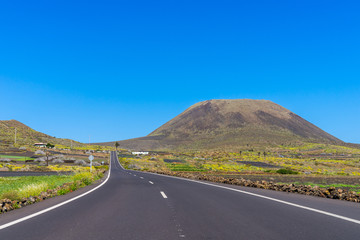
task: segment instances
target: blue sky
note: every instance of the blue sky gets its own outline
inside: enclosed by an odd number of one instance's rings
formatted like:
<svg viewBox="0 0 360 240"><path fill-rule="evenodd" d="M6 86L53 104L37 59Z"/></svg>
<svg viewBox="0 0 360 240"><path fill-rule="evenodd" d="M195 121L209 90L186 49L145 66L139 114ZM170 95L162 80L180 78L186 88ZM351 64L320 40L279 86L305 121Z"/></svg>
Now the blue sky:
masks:
<svg viewBox="0 0 360 240"><path fill-rule="evenodd" d="M271 100L285 107L344 141L360 143L359 119L360 115L360 29L359 1L211 1L106 1L2 1L0 11L0 120L16 119L39 131L58 137L70 138L84 142L97 142L126 139L146 135L196 102L211 99L225 99L246 98Z"/></svg>

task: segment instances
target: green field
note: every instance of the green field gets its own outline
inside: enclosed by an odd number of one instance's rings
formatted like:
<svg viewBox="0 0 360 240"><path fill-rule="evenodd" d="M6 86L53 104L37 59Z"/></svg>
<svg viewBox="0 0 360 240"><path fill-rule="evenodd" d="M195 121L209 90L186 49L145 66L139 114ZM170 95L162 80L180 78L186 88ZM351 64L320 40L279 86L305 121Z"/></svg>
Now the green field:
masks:
<svg viewBox="0 0 360 240"><path fill-rule="evenodd" d="M194 171L199 172L206 171L205 169L201 169L194 166L192 166L188 164L178 164L170 163L172 164L166 163L165 165L172 171Z"/></svg>
<svg viewBox="0 0 360 240"><path fill-rule="evenodd" d="M34 160L34 158L26 157L22 156L18 156L4 155L0 155L0 158L8 158L12 160L21 161L30 160Z"/></svg>
<svg viewBox="0 0 360 240"><path fill-rule="evenodd" d="M36 196L43 192L47 191L49 189L53 189L66 183L73 182L80 182L80 185L76 184L66 191L75 190L79 187L82 187L90 184L94 181L99 179L104 175L101 173L101 169L106 169L108 168L103 166L95 168L96 170L91 173L89 172L79 172L75 174L71 175L63 175L41 176L32 176L10 177L0 177L0 199L8 198L12 200L18 200L22 198L26 198L32 196Z"/></svg>
<svg viewBox="0 0 360 240"><path fill-rule="evenodd" d="M11 177L0 177L0 199L7 197L8 198L19 198L24 197L35 196L39 194L39 193L48 189L52 189L65 183L73 181L74 177L73 175L55 175L51 176L33 176Z"/></svg>

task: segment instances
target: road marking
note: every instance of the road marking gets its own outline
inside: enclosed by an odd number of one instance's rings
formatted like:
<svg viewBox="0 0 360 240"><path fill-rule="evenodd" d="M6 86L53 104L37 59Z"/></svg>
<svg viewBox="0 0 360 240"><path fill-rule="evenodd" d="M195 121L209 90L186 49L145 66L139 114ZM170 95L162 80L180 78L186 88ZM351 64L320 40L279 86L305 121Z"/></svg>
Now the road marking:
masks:
<svg viewBox="0 0 360 240"><path fill-rule="evenodd" d="M215 187L229 190L233 191L238 192L256 197L265 199L280 203L299 208L307 210L321 214L329 216L347 221L355 223L360 225L360 220L358 220L347 217L340 215L317 209L293 203L278 199L254 193L248 192L243 190L235 189L228 187L213 184L205 182L201 182L196 180L189 179L177 177L152 173L147 172L147 174L152 174L160 176L178 179L197 183Z"/></svg>
<svg viewBox="0 0 360 240"><path fill-rule="evenodd" d="M165 198L166 199L167 198L166 194L162 191L160 192L164 199Z"/></svg>
<svg viewBox="0 0 360 240"><path fill-rule="evenodd" d="M22 222L40 215L62 206L75 200L87 195L96 190L105 184L108 180L110 176L111 170L111 162L110 160L109 168L109 172L107 177L104 182L99 185L96 187L82 194L70 199L58 204L35 213L27 216L10 222L2 225L0 225L0 230L1 230L16 224Z"/></svg>
<svg viewBox="0 0 360 240"><path fill-rule="evenodd" d="M155 184L151 181L149 181L150 184Z"/></svg>
<svg viewBox="0 0 360 240"><path fill-rule="evenodd" d="M141 177L139 178L143 179L145 178Z"/></svg>
<svg viewBox="0 0 360 240"><path fill-rule="evenodd" d="M135 174L132 176L137 176Z"/></svg>

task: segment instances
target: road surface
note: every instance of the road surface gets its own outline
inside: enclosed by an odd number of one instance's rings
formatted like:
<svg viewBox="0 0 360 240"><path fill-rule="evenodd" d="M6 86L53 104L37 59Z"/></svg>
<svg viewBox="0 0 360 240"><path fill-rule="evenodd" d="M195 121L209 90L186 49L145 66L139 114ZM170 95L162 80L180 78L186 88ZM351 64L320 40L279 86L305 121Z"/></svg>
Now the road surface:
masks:
<svg viewBox="0 0 360 240"><path fill-rule="evenodd" d="M3 225L70 199L89 190L89 188L82 189L70 194L51 199L20 209L0 215L0 239L59 240L127 239L131 240L140 239L170 240L175 239L192 239L196 240L207 239L246 239L277 239L360 239L360 204L295 194L211 183L202 183L155 174L124 170L117 161L114 151L111 155L111 169L109 178L96 190L73 201L42 214L9 226Z"/></svg>

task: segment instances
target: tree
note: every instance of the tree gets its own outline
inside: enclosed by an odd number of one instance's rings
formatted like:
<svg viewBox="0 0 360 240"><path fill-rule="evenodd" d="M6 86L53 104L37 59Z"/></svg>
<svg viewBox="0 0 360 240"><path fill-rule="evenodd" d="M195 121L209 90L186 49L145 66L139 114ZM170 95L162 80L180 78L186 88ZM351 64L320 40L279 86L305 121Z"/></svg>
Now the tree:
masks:
<svg viewBox="0 0 360 240"><path fill-rule="evenodd" d="M45 155L46 165L49 166L49 161L53 160L55 157L51 155L52 154L48 151L46 151Z"/></svg>
<svg viewBox="0 0 360 240"><path fill-rule="evenodd" d="M115 142L115 147L117 152L117 148L119 147L119 143L117 142Z"/></svg>
<svg viewBox="0 0 360 240"><path fill-rule="evenodd" d="M50 143L47 143L46 146L48 148L54 148L56 146Z"/></svg>

